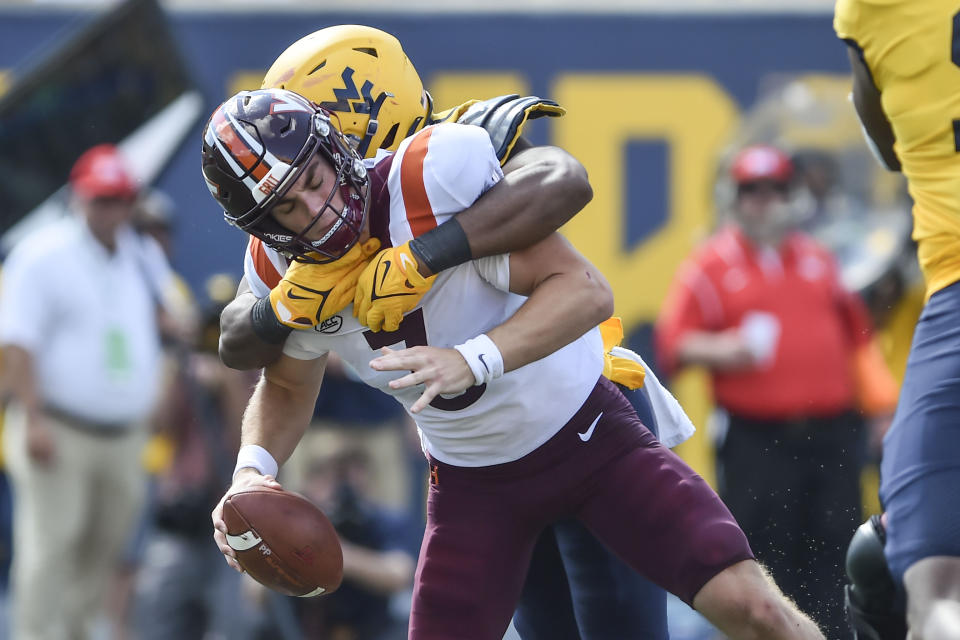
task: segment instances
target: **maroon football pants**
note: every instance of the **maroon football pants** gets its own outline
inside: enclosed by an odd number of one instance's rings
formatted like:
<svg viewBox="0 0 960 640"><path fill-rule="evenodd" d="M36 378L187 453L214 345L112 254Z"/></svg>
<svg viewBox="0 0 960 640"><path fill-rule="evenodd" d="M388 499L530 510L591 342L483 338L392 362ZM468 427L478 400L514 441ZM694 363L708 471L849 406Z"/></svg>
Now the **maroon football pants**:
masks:
<svg viewBox="0 0 960 640"><path fill-rule="evenodd" d="M640 422L629 403L612 383L602 377L580 410L557 434L535 451L514 462L479 468L456 467L431 459L431 480L427 509L427 525L419 559L409 627L410 640L501 640L519 598L534 543L542 529L557 520L575 517L637 571L689 603L706 582L730 565L753 557L745 537L729 511L703 479L657 440Z"/></svg>

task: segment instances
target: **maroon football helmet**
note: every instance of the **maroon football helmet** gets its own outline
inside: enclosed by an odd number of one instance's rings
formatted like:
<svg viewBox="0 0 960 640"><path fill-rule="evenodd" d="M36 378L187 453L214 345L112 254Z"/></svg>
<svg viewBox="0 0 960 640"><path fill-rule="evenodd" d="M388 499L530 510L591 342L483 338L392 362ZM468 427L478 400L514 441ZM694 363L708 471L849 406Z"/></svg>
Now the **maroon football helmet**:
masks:
<svg viewBox="0 0 960 640"><path fill-rule="evenodd" d="M262 240L267 245L297 260L320 263L332 261L342 257L357 241L361 232L369 203L369 180L362 160L331 122L327 112L296 93L279 88L241 92L226 101L215 110L204 130L202 153L202 172L212 195L222 205L227 222ZM283 197L318 152L332 166L337 176L337 184L307 227L297 233L283 227L269 212ZM339 217L320 240L310 241L305 236L328 208ZM338 188L346 205L339 211L330 203Z"/></svg>

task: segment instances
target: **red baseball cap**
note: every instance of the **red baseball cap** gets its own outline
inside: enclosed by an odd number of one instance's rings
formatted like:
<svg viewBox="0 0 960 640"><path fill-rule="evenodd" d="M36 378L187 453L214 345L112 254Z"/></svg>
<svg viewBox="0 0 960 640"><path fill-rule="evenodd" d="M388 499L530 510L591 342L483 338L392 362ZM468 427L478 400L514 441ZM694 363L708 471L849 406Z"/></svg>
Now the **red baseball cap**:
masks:
<svg viewBox="0 0 960 640"><path fill-rule="evenodd" d="M735 183L740 184L765 180L780 183L788 183L793 175L793 164L787 154L775 147L767 145L755 145L743 149L735 157L731 165L731 174Z"/></svg>
<svg viewBox="0 0 960 640"><path fill-rule="evenodd" d="M86 151L77 160L70 173L70 184L73 191L83 198L95 198L99 197L129 199L135 198L139 190L128 170L124 159L116 147L109 144L101 144Z"/></svg>

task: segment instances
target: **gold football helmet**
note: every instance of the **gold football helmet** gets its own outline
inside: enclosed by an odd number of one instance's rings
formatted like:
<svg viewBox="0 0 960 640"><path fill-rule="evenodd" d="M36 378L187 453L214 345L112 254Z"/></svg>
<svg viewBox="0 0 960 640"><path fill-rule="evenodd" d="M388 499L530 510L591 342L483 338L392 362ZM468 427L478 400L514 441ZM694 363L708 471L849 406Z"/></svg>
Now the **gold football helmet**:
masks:
<svg viewBox="0 0 960 640"><path fill-rule="evenodd" d="M339 122L341 131L354 143L360 156L373 156L378 149L395 150L402 140L425 126L431 118L432 101L413 65L404 52L398 39L382 30L360 25L338 25L313 32L292 44L277 58L264 77L262 88L284 88L300 94L332 113Z"/></svg>

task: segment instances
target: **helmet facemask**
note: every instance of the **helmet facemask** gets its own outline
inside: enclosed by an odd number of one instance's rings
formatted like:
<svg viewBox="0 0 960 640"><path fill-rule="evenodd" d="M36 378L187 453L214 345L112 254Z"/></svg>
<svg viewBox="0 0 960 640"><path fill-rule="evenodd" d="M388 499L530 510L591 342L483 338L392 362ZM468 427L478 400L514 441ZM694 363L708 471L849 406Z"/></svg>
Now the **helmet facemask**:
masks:
<svg viewBox="0 0 960 640"><path fill-rule="evenodd" d="M359 239L363 229L369 202L369 183L366 169L361 159L329 121L328 113L310 104L309 132L299 150L291 149L287 141L283 141L284 153L275 153L271 147L280 148L276 141L296 129L299 115L293 117L277 132L269 120L276 115L271 105L268 112L260 101L236 116L226 112L227 123L220 119L220 127L232 126L232 133L240 130L252 149L259 150L259 157L247 173L238 177L235 159L216 138L217 127L211 125L204 136L205 175L215 198L224 205L224 217L227 222L262 240L267 245L293 259L306 262L321 263L333 261L345 255ZM336 179L323 205L305 228L296 232L281 225L271 213L318 155L334 169ZM310 241L307 236L329 208L336 216L335 221L321 239ZM233 178L227 190L243 189L251 196L233 197L216 183L225 177ZM252 172L267 161L271 167L255 184L250 178ZM209 177L207 167L212 159L220 170L216 181ZM257 97L271 96L290 92L268 90L251 93ZM345 205L339 211L331 203L336 193L341 195ZM214 115L213 122L231 101L227 101ZM296 96L304 104L310 103Z"/></svg>

